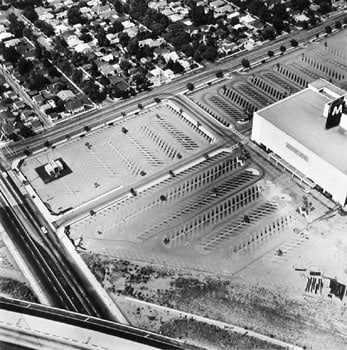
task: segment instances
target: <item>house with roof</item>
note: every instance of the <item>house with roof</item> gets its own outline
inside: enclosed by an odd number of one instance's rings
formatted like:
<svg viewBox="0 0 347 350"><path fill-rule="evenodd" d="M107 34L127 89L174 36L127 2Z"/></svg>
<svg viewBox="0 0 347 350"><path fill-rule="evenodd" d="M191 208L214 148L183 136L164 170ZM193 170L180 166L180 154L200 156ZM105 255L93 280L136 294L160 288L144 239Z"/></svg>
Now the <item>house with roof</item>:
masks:
<svg viewBox="0 0 347 350"><path fill-rule="evenodd" d="M48 85L45 90L40 91L41 94L44 98L49 99L51 95L54 95L58 93L59 91L64 89L65 85L61 81L57 81L59 82L53 83Z"/></svg>
<svg viewBox="0 0 347 350"><path fill-rule="evenodd" d="M69 48L72 49L70 48L75 48L78 44L82 44L84 42L82 41L74 34L75 35L70 35L67 39L66 41Z"/></svg>
<svg viewBox="0 0 347 350"><path fill-rule="evenodd" d="M92 51L92 48L87 43L81 42L75 46L74 49L77 53L86 53Z"/></svg>
<svg viewBox="0 0 347 350"><path fill-rule="evenodd" d="M0 104L0 113L8 111L8 106L4 105L5 104Z"/></svg>
<svg viewBox="0 0 347 350"><path fill-rule="evenodd" d="M0 135L1 133L0 139L2 140L7 139L8 136L14 133L15 129L14 120L7 120L3 122L1 122L0 129Z"/></svg>
<svg viewBox="0 0 347 350"><path fill-rule="evenodd" d="M45 104L44 104L40 106L40 110L45 113L45 111L51 109L51 105L47 103Z"/></svg>
<svg viewBox="0 0 347 350"><path fill-rule="evenodd" d="M134 22L133 24L133 22L129 20L126 20L120 23L123 25L123 26L125 30L131 28L135 27L136 26Z"/></svg>
<svg viewBox="0 0 347 350"><path fill-rule="evenodd" d="M65 10L63 11L57 12L55 15L57 19L62 20L67 19L67 10Z"/></svg>
<svg viewBox="0 0 347 350"><path fill-rule="evenodd" d="M123 30L123 32L126 32L130 38L132 38L136 37L136 36L138 33L139 29L136 27L133 27Z"/></svg>
<svg viewBox="0 0 347 350"><path fill-rule="evenodd" d="M170 61L170 60L174 62L175 62L180 59L179 58L178 54L174 51L170 52L167 52L162 54L163 57L166 62L166 63Z"/></svg>
<svg viewBox="0 0 347 350"><path fill-rule="evenodd" d="M0 123L2 123L6 120L9 119L13 119L13 115L11 113L7 108L6 110L2 110L0 113Z"/></svg>
<svg viewBox="0 0 347 350"><path fill-rule="evenodd" d="M66 89L64 90L60 90L56 95L63 101L67 101L67 100L75 98L75 94L70 90Z"/></svg>
<svg viewBox="0 0 347 350"><path fill-rule="evenodd" d="M129 86L121 76L113 75L109 77L110 83L110 85L115 87L119 89L120 91L124 92L128 90L129 90Z"/></svg>
<svg viewBox="0 0 347 350"><path fill-rule="evenodd" d="M175 73L170 69L166 69L162 72L164 72L164 74L168 81L170 81L174 79L175 77Z"/></svg>
<svg viewBox="0 0 347 350"><path fill-rule="evenodd" d="M108 63L114 59L114 57L111 53L106 55L105 55L101 57L100 56L100 60L101 60Z"/></svg>
<svg viewBox="0 0 347 350"><path fill-rule="evenodd" d="M165 8L159 12L162 12L160 13L168 17L174 14L175 13L171 10L173 9L167 8Z"/></svg>
<svg viewBox="0 0 347 350"><path fill-rule="evenodd" d="M186 71L188 71L189 70L191 65L188 61L183 59L179 59L178 61L184 69Z"/></svg>
<svg viewBox="0 0 347 350"><path fill-rule="evenodd" d="M110 64L106 62L99 62L98 64L98 68L101 74L107 77L114 74L115 72L115 68Z"/></svg>
<svg viewBox="0 0 347 350"><path fill-rule="evenodd" d="M34 111L28 108L25 108L27 109L21 111L20 115L20 119L23 121L30 120L30 117L34 116L36 117L34 112L32 112Z"/></svg>
<svg viewBox="0 0 347 350"><path fill-rule="evenodd" d="M45 100L41 94L38 94L34 96L33 95L32 99L35 104L40 105L44 103L45 101Z"/></svg>
<svg viewBox="0 0 347 350"><path fill-rule="evenodd" d="M185 17L185 15L177 14L179 13L175 13L169 16L168 17L170 21L174 23L180 21L182 21Z"/></svg>
<svg viewBox="0 0 347 350"><path fill-rule="evenodd" d="M21 40L17 38L12 38L14 39L11 39L4 41L5 47L9 48L10 47L14 47L18 45L21 41Z"/></svg>
<svg viewBox="0 0 347 350"><path fill-rule="evenodd" d="M242 23L244 25L248 25L255 21L256 19L249 14L246 15L239 18L241 24Z"/></svg>
<svg viewBox="0 0 347 350"><path fill-rule="evenodd" d="M217 18L226 16L234 11L231 5L230 4L226 4L222 6L215 9L214 12L214 17Z"/></svg>
<svg viewBox="0 0 347 350"><path fill-rule="evenodd" d="M16 100L13 104L12 103L13 109L18 110L22 109L26 106L25 102L24 102L20 100L19 100L17 102Z"/></svg>
<svg viewBox="0 0 347 350"><path fill-rule="evenodd" d="M309 22L310 18L309 20L309 17L304 14L298 14L294 16L294 19L299 25L305 22Z"/></svg>
<svg viewBox="0 0 347 350"><path fill-rule="evenodd" d="M168 4L166 0L161 0L157 1L151 1L148 3L148 7L153 9L155 10L159 10L167 8Z"/></svg>
<svg viewBox="0 0 347 350"><path fill-rule="evenodd" d="M31 129L36 133L42 132L44 129L44 128L40 120L38 119L34 119L31 123Z"/></svg>
<svg viewBox="0 0 347 350"><path fill-rule="evenodd" d="M158 67L156 67L148 72L147 77L151 83L152 84L155 86L159 86L162 84L170 81L169 77L167 75L164 70ZM169 71L168 73L171 75L171 74Z"/></svg>
<svg viewBox="0 0 347 350"><path fill-rule="evenodd" d="M212 10L216 10L216 9L225 5L225 2L222 0L216 0L211 2L210 2L209 6Z"/></svg>
<svg viewBox="0 0 347 350"><path fill-rule="evenodd" d="M84 106L80 99L76 98L72 98L74 99L70 99L64 104L66 111L71 113L74 114L81 112L84 110Z"/></svg>

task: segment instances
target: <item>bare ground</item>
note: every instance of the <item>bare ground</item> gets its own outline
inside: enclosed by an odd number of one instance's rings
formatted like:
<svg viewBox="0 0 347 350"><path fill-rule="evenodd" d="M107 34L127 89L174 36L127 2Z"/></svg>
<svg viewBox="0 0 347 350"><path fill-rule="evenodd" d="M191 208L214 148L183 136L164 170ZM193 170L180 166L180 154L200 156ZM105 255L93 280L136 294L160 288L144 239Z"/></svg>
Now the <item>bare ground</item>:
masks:
<svg viewBox="0 0 347 350"><path fill-rule="evenodd" d="M314 349L344 349L346 342L343 333L343 327L347 324L345 310L340 304L332 303L327 299L296 298L282 290L271 290L258 285L247 285L241 280L237 278L224 279L200 274L190 274L151 265L136 264L121 260L111 259L98 255L84 253L83 257L100 282L115 299L117 295L129 295L137 298L184 311L240 326L298 345ZM171 329L173 322L169 320L165 322L162 321L160 330ZM152 327L147 322L141 324L145 328ZM194 333L194 325L189 331ZM155 326L153 330L159 331ZM182 325L177 325L178 330ZM164 327L166 323L168 328Z"/></svg>

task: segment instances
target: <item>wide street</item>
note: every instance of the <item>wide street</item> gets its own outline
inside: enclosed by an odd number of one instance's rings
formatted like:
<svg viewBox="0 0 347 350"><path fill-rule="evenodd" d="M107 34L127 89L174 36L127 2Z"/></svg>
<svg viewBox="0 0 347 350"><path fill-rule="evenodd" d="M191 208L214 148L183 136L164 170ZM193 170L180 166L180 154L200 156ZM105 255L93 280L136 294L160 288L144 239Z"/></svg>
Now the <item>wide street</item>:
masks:
<svg viewBox="0 0 347 350"><path fill-rule="evenodd" d="M225 59L215 63L209 64L200 70L192 72L176 79L172 82L149 91L142 92L136 96L124 101L118 101L97 110L83 114L72 119L65 120L58 125L43 132L29 139L17 142L10 146L10 152L4 149L4 153L8 155L12 152L12 156L18 155L25 149L29 147L32 151L42 148L43 144L46 140L56 142L74 134L83 131L84 126L91 128L126 114L137 108L138 103L144 105L152 102L154 98L168 98L185 90L187 82L191 82L196 86L207 81L215 77L215 73L220 70L225 71L232 71L241 68L241 60L246 57L251 63L259 60L268 58L268 50L277 51L281 45L285 45L289 47L291 39L295 38L300 44L304 44L311 39L316 37L316 34L325 32L325 27L329 25L333 26L336 20L343 18L346 14L342 13L336 15L313 29L308 30L294 31L287 35L276 39L265 44L250 51L244 51Z"/></svg>

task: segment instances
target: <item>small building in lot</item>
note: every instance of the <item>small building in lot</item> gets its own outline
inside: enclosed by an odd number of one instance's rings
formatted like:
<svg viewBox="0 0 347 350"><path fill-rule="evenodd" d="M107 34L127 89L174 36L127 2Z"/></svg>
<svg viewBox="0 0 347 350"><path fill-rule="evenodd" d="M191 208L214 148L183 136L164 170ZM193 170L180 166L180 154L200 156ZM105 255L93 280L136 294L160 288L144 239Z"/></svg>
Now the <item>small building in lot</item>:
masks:
<svg viewBox="0 0 347 350"><path fill-rule="evenodd" d="M305 89L254 113L251 139L270 152L269 156L311 187L315 186L336 202L343 206L347 204L347 159L345 155L347 147L347 115L343 113L346 96L346 92L323 79L319 79L311 84Z"/></svg>

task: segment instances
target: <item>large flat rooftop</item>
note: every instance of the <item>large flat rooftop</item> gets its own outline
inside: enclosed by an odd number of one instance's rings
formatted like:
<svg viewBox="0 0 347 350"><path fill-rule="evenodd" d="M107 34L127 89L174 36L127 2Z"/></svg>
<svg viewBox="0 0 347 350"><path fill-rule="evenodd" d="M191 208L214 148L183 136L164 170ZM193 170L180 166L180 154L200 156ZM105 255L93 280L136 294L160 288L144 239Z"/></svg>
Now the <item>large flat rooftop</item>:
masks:
<svg viewBox="0 0 347 350"><path fill-rule="evenodd" d="M332 99L321 93L312 89L307 88L283 100L259 110L257 114L271 123L326 161L347 175L347 158L342 156L347 148L347 132L342 130L340 127L335 127L328 130L325 128L326 120L323 116L324 105Z"/></svg>

